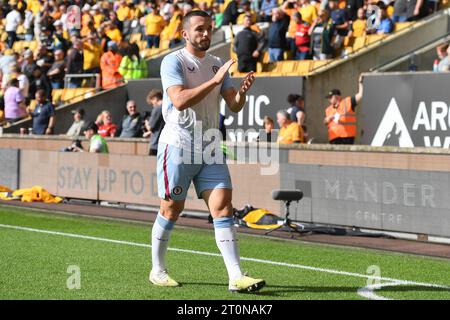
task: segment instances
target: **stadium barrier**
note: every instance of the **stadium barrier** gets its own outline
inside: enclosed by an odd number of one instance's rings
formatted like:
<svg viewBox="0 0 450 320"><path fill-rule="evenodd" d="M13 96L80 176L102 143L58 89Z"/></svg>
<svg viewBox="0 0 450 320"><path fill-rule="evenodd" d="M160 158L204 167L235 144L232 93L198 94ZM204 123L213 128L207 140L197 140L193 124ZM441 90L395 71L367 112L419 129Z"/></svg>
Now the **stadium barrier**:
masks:
<svg viewBox="0 0 450 320"><path fill-rule="evenodd" d="M403 73L382 73L368 74L364 81L364 96L358 112L358 123L360 135L359 143L368 145L379 146L387 145L405 147L437 147L450 148L450 109L449 105L450 95L448 88L450 81L450 74L444 72L440 73L428 72L405 72Z"/></svg>
<svg viewBox="0 0 450 320"><path fill-rule="evenodd" d="M237 209L247 204L268 209L276 214L283 212L279 202L273 201L270 196L272 189L302 189L305 197L299 204L293 203L291 210L291 218L296 221L417 234L422 240L429 236L450 237L450 199L447 194L450 180L450 151L446 149L430 148L414 148L314 145L274 146L270 155L263 163L251 163L249 156L257 153L256 144L229 144L236 154L245 150L246 162L229 164L234 189L232 202ZM2 153L2 163L13 163L20 159L19 170L16 176L20 187L40 185L56 195L73 198L151 205L158 206L156 171L156 158L143 155L129 154L113 154L105 155L82 153L67 153L52 151L23 149L18 153ZM194 187L190 187L186 210L205 211L205 204L196 198ZM146 142L136 141L136 145L146 145Z"/></svg>
<svg viewBox="0 0 450 320"><path fill-rule="evenodd" d="M368 71L374 66L390 61L407 53L416 48L429 42L430 40L443 36L449 32L449 14L448 10L443 10L420 21L415 23L411 29L383 40L379 45L369 47L351 56L347 59L343 59L324 66L311 75L306 78L304 88L305 98L305 102L308 114L308 124L309 134L314 137L316 142L328 142L326 128L322 123L327 102L324 98L324 93L334 88L339 88L344 96L353 95L358 91L358 78L360 74ZM382 95L385 93L377 90L378 95Z"/></svg>

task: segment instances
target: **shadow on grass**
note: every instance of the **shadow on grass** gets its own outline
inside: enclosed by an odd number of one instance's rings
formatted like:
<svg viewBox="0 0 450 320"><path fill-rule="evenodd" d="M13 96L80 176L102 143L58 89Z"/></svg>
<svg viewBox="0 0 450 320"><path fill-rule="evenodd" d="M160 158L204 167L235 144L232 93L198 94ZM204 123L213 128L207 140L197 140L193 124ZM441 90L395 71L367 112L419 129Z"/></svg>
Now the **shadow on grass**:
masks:
<svg viewBox="0 0 450 320"><path fill-rule="evenodd" d="M260 292L248 293L243 292L243 294L254 294L262 296L270 296L274 297L283 296L290 293L306 293L356 293L362 286L344 287L346 286L302 286L286 285L288 286L280 285L266 285ZM397 286L385 287L379 290L374 291L380 293L385 292L400 292L404 293L409 292L446 292L450 294L450 289L431 287L420 286L410 285L412 286L404 285L402 286ZM189 282L183 282L184 285L214 286L227 288L227 285L223 283L190 282Z"/></svg>

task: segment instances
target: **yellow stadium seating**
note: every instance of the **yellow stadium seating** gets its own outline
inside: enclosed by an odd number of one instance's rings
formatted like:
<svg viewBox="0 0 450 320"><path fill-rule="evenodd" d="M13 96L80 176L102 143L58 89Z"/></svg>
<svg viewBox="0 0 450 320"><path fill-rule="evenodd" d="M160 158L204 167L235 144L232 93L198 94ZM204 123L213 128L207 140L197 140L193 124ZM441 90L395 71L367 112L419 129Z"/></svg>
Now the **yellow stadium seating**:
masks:
<svg viewBox="0 0 450 320"><path fill-rule="evenodd" d="M368 35L366 36L366 40L365 44L368 45L379 41L386 37L388 35L380 34L371 34L373 35Z"/></svg>
<svg viewBox="0 0 450 320"><path fill-rule="evenodd" d="M356 37L353 44L353 51L356 51L364 47L365 46L366 36L362 36L360 37Z"/></svg>
<svg viewBox="0 0 450 320"><path fill-rule="evenodd" d="M140 33L133 33L135 34L131 34L130 39L130 43L132 43L141 41L142 37L142 34Z"/></svg>
<svg viewBox="0 0 450 320"><path fill-rule="evenodd" d="M286 61L278 62L279 65L280 63L280 72L283 73L296 72L298 62L296 61L288 60Z"/></svg>
<svg viewBox="0 0 450 320"><path fill-rule="evenodd" d="M394 30L394 32L397 32L407 28L413 24L413 22L397 22L399 23L395 23Z"/></svg>
<svg viewBox="0 0 450 320"><path fill-rule="evenodd" d="M311 64L314 62L311 60L300 60L302 61L298 61L296 72L301 75L306 75L310 72L311 66Z"/></svg>

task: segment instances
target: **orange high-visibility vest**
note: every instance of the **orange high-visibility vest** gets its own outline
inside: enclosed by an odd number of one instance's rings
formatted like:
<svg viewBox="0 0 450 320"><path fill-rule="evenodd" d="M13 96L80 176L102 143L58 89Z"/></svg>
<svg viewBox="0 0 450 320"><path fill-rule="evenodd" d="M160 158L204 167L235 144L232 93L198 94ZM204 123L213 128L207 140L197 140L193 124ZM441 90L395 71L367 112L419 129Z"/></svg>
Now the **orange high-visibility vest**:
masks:
<svg viewBox="0 0 450 320"><path fill-rule="evenodd" d="M101 71L102 79L102 87L105 89L113 88L121 84L120 80L122 79L122 75L118 72L120 64L122 58L120 54L117 53L115 54L109 51L102 55L100 62Z"/></svg>
<svg viewBox="0 0 450 320"><path fill-rule="evenodd" d="M337 138L342 138L355 137L357 132L356 125L356 116L355 112L351 109L351 97L347 97L342 99L337 108L335 108L331 105L327 107L326 112L326 116L335 116L335 114L339 114L339 118L337 122L333 119L327 123L328 129L329 142Z"/></svg>

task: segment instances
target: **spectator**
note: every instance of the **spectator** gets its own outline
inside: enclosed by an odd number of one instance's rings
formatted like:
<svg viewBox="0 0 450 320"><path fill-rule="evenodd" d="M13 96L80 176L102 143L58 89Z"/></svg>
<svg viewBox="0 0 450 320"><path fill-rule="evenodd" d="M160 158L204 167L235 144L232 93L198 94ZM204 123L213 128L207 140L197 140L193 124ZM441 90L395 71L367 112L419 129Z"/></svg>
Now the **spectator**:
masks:
<svg viewBox="0 0 450 320"><path fill-rule="evenodd" d="M1 76L0 78L3 78L4 75L9 73L10 69L10 65L16 64L17 63L16 58L12 49L5 49L2 56L0 58L0 68Z"/></svg>
<svg viewBox="0 0 450 320"><path fill-rule="evenodd" d="M107 154L109 153L107 143L105 139L98 134L98 128L94 121L93 123L93 121L87 123L83 130L84 136L88 139L90 140L89 148L89 152L94 153L100 153ZM81 151L83 150L79 150L77 151Z"/></svg>
<svg viewBox="0 0 450 320"><path fill-rule="evenodd" d="M360 18L358 12L361 8L365 11L364 8L364 0L346 0L346 4L345 8L347 15L348 19L351 21L358 19L356 18L361 19L363 18Z"/></svg>
<svg viewBox="0 0 450 320"><path fill-rule="evenodd" d="M37 51L35 54L34 60L36 61L36 65L40 67L43 73L46 74L52 65L52 64L54 60L53 56L46 46L42 44L41 43L38 47Z"/></svg>
<svg viewBox="0 0 450 320"><path fill-rule="evenodd" d="M288 111L290 115L290 119L295 122L296 122L301 126L303 131L304 141L306 142L308 139L307 129L305 124L306 116L304 98L303 96L295 94L290 94L287 99L288 103L292 106L291 107Z"/></svg>
<svg viewBox="0 0 450 320"><path fill-rule="evenodd" d="M163 18L160 14L156 4L152 2L151 7L151 11L145 18L145 31L147 44L147 48L159 48L160 44L160 35L165 26L165 22Z"/></svg>
<svg viewBox="0 0 450 320"><path fill-rule="evenodd" d="M100 73L100 61L102 53L102 48L99 42L97 36L93 33L89 33L83 41L83 67L84 73Z"/></svg>
<svg viewBox="0 0 450 320"><path fill-rule="evenodd" d="M109 41L108 44L108 51L103 54L100 61L100 65L102 76L102 89L108 89L116 87L122 84L122 80L123 80L122 76L119 72L119 68L122 58L122 57L118 52L118 47L115 41Z"/></svg>
<svg viewBox="0 0 450 320"><path fill-rule="evenodd" d="M268 33L269 61L272 62L284 60L284 52L287 47L286 35L289 25L290 20L288 15L286 15L280 8L274 8L272 14L272 23L269 28Z"/></svg>
<svg viewBox="0 0 450 320"><path fill-rule="evenodd" d="M4 112L6 121L14 122L26 116L27 115L26 111L25 98L19 88L19 79L14 78L9 81L8 86L4 94L4 100L5 108Z"/></svg>
<svg viewBox="0 0 450 320"><path fill-rule="evenodd" d="M298 123L301 127L302 125L303 127L306 116L304 108L304 100L303 96L296 94L289 94L287 98L288 103L292 106L288 109L288 112L291 120Z"/></svg>
<svg viewBox="0 0 450 320"><path fill-rule="evenodd" d="M244 20L246 16L250 16L252 23L253 24L257 22L257 17L255 13L250 9L250 4L249 0L243 0L241 3L242 8L239 13L240 13L236 22L239 25L244 25Z"/></svg>
<svg viewBox="0 0 450 320"><path fill-rule="evenodd" d="M105 137L114 137L116 133L117 127L112 121L112 116L110 112L106 110L99 114L95 123L97 124L98 128L98 132L100 136Z"/></svg>
<svg viewBox="0 0 450 320"><path fill-rule="evenodd" d="M83 53L83 45L81 39L77 38L74 41L71 49L69 49L67 56L66 70L66 74L83 74L83 66L84 62ZM81 87L82 78L70 78L68 84L68 88L77 88Z"/></svg>
<svg viewBox="0 0 450 320"><path fill-rule="evenodd" d="M174 4L169 7L171 17L167 26L164 31L165 31L166 36L169 41L169 47L172 48L181 44L181 29L182 13L177 4Z"/></svg>
<svg viewBox="0 0 450 320"><path fill-rule="evenodd" d="M362 98L363 94L362 75L359 79L359 92L354 96L342 99L340 90L334 89L329 92L326 97L329 101L329 105L326 109L325 114L324 123L328 128L328 133L329 143L334 144L353 144L357 132L356 125L357 120L355 110Z"/></svg>
<svg viewBox="0 0 450 320"><path fill-rule="evenodd" d="M386 7L382 1L378 1L377 5L380 9L380 23L376 30L377 34L387 34L392 33L394 29L394 25L393 21L389 18L387 14Z"/></svg>
<svg viewBox="0 0 450 320"><path fill-rule="evenodd" d="M26 9L24 17L24 21L23 25L25 30L24 40L27 41L32 41L34 37L34 32L33 27L34 19L35 19L32 11Z"/></svg>
<svg viewBox="0 0 450 320"><path fill-rule="evenodd" d="M45 91L40 89L36 92L36 96L37 104L33 111L27 106L27 113L32 117L33 121L32 129L32 133L38 135L48 135L53 134L54 127L55 123L55 118L54 107L52 103L46 100Z"/></svg>
<svg viewBox="0 0 450 320"><path fill-rule="evenodd" d="M106 52L108 49L107 43L110 41L112 40L106 35L105 27L102 26L97 29L98 37L99 35L100 46L102 50L102 52Z"/></svg>
<svg viewBox="0 0 450 320"><path fill-rule="evenodd" d="M240 0L231 0L228 4L223 13L223 17L222 24L224 26L228 26L231 22L231 24L235 25L240 14L239 9L239 4Z"/></svg>
<svg viewBox="0 0 450 320"><path fill-rule="evenodd" d="M27 98L29 94L29 90L30 84L29 80L26 75L22 73L21 68L19 65L15 65L14 68L14 76L18 79L19 83L19 88L21 91L22 95L26 98Z"/></svg>
<svg viewBox="0 0 450 320"><path fill-rule="evenodd" d="M53 90L54 89L60 89L64 88L64 81L66 64L64 58L64 52L62 49L58 49L54 51L55 60L47 73L47 75L50 81Z"/></svg>
<svg viewBox="0 0 450 320"><path fill-rule="evenodd" d="M139 52L139 46L135 43L131 43L127 49L127 53L122 59L120 63L119 70L120 73L126 81L133 79L142 79L147 77L148 71L148 66L146 60L140 57Z"/></svg>
<svg viewBox="0 0 450 320"><path fill-rule="evenodd" d="M69 44L68 40L64 37L63 23L59 20L56 20L53 24L55 28L55 32L53 33L51 45L51 50L61 49L64 53L65 52L69 49Z"/></svg>
<svg viewBox="0 0 450 320"><path fill-rule="evenodd" d="M296 6L296 0L288 0L283 3L281 9L290 17L290 21L287 33L287 36L286 41L287 39L288 59L290 60L295 58L296 49L295 42L295 36L297 24L294 17L295 14L299 12Z"/></svg>
<svg viewBox="0 0 450 320"><path fill-rule="evenodd" d="M264 40L262 36L261 36L251 29L252 23L252 17L247 15L244 19L244 29L237 34L234 40L234 51L236 52L238 59L238 72L248 72L252 71L256 72L257 61L264 46Z"/></svg>
<svg viewBox="0 0 450 320"><path fill-rule="evenodd" d="M301 127L295 122L291 120L288 112L284 110L277 111L277 123L280 125L280 129L277 141L278 144L285 144L300 143L304 142L303 137L303 131Z"/></svg>
<svg viewBox="0 0 450 320"><path fill-rule="evenodd" d="M270 22L274 21L273 19L273 15L274 9L278 8L278 5L277 0L262 0L262 2L260 10L260 17L261 22Z"/></svg>
<svg viewBox="0 0 450 320"><path fill-rule="evenodd" d="M152 89L149 93L147 97L147 102L153 106L153 109L149 118L145 120L145 125L147 129L150 134L150 142L149 155L153 156L157 156L157 151L159 139L162 130L165 124L162 113L162 108L163 94L161 90Z"/></svg>
<svg viewBox="0 0 450 320"><path fill-rule="evenodd" d="M309 59L310 43L310 37L309 32L310 26L306 22L302 20L302 16L299 12L293 13L293 19L296 25L295 36L294 41L295 39L295 51L294 60L302 60Z"/></svg>
<svg viewBox="0 0 450 320"><path fill-rule="evenodd" d="M220 6L219 4L215 2L212 6L214 22L214 28L216 29L220 28L223 24L223 14L220 10Z"/></svg>
<svg viewBox="0 0 450 320"><path fill-rule="evenodd" d="M420 19L424 17L428 14L428 0L396 0L394 3L394 8L393 21L394 23L408 21L415 21Z"/></svg>
<svg viewBox="0 0 450 320"><path fill-rule="evenodd" d="M272 142L272 132L274 127L274 123L273 119L268 116L264 116L263 122L264 126L265 133L266 134L261 137L260 134L257 139L258 143L259 141L264 142ZM262 140L261 138L266 138Z"/></svg>
<svg viewBox="0 0 450 320"><path fill-rule="evenodd" d="M436 48L437 54L439 60L438 61L436 72L440 72L449 71L450 69L450 63L448 53L450 51L450 47L448 43L446 43L441 45Z"/></svg>
<svg viewBox="0 0 450 320"><path fill-rule="evenodd" d="M116 133L116 136L123 138L127 138L142 137L142 128L143 122L141 116L139 112L137 112L137 108L136 104L134 100L129 100L127 103L127 110L128 114L125 115L122 120Z"/></svg>
<svg viewBox="0 0 450 320"><path fill-rule="evenodd" d="M66 135L72 137L76 137L81 135L82 134L82 130L85 125L85 121L83 120L85 112L83 108L77 108L77 109L70 111L73 115L74 120L71 126L67 132Z"/></svg>
<svg viewBox="0 0 450 320"><path fill-rule="evenodd" d="M331 43L334 31L333 25L327 10L320 10L318 18L314 22L309 30L309 34L311 37L311 44L310 53L314 60L320 60L331 59L333 50Z"/></svg>
<svg viewBox="0 0 450 320"><path fill-rule="evenodd" d="M299 0L299 11L302 17L302 20L308 24L308 25L312 25L315 20L316 20L318 16L317 9L315 5L311 4L309 0Z"/></svg>
<svg viewBox="0 0 450 320"><path fill-rule="evenodd" d="M330 0L328 5L330 12L330 17L333 25L334 35L334 39L332 43L333 48L336 52L340 50L343 44L344 40L348 33L349 27L348 18L345 10L338 7L338 0Z"/></svg>
<svg viewBox="0 0 450 320"><path fill-rule="evenodd" d="M356 20L352 22L350 21L351 24L350 27L349 37L360 37L366 34L366 31L367 21L365 18L366 10L362 7L357 10L357 18Z"/></svg>
<svg viewBox="0 0 450 320"><path fill-rule="evenodd" d="M12 6L12 10L8 13L7 14L5 18L5 31L7 32L8 38L7 36L7 41L8 47L12 49L13 45L17 38L17 36L16 32L19 25L21 24L22 20L20 13L17 10L17 6L18 5L14 4Z"/></svg>
<svg viewBox="0 0 450 320"><path fill-rule="evenodd" d="M34 60L33 53L30 49L26 49L23 53L23 59L21 68L22 72L22 73L26 75L30 82L33 80L33 74L32 76L33 71L37 66Z"/></svg>
<svg viewBox="0 0 450 320"><path fill-rule="evenodd" d="M30 83L29 95L28 97L30 100L34 98L37 91L40 89L44 90L46 99L51 99L52 88L47 76L42 72L42 68L38 66L36 66L32 73L32 80Z"/></svg>

